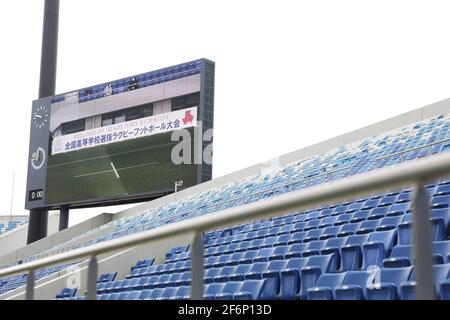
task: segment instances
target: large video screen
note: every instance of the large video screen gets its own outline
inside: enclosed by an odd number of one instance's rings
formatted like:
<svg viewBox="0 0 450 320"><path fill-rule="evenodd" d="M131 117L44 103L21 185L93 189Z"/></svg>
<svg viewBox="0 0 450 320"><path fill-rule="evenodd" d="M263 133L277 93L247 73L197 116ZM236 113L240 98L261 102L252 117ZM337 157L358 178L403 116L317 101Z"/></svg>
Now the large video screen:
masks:
<svg viewBox="0 0 450 320"><path fill-rule="evenodd" d="M176 182L182 181L178 188L185 188L211 179L211 164L194 159L207 147L202 134L213 126L214 62L202 59L102 84L34 101L32 111L30 145L30 162L28 173L26 208L58 208L62 206L76 207L117 204L154 199L174 191ZM174 161L174 154L186 159L186 147L178 155L174 149L183 139L184 147L189 146L189 161ZM174 133L184 132L175 136L179 138L174 140Z"/></svg>

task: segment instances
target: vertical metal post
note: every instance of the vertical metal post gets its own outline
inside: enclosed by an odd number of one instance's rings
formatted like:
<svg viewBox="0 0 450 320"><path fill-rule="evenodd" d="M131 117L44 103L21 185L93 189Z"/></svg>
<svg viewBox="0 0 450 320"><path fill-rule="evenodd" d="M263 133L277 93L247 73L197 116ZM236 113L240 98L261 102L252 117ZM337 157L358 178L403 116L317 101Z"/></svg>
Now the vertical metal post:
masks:
<svg viewBox="0 0 450 320"><path fill-rule="evenodd" d="M68 228L69 218L69 207L67 206L63 206L60 208L59 227L59 231L61 231Z"/></svg>
<svg viewBox="0 0 450 320"><path fill-rule="evenodd" d="M28 274L26 288L25 300L33 300L34 298L34 293L35 277L34 270L30 270Z"/></svg>
<svg viewBox="0 0 450 320"><path fill-rule="evenodd" d="M41 54L40 76L39 93L39 98L51 96L55 94L57 62L58 35L59 19L59 0L45 0L43 30Z"/></svg>
<svg viewBox="0 0 450 320"><path fill-rule="evenodd" d="M88 268L87 285L87 289L86 300L96 300L97 294L97 285L98 269L98 265L96 256L92 256L90 260Z"/></svg>
<svg viewBox="0 0 450 320"><path fill-rule="evenodd" d="M415 264L415 273L417 285L415 290L416 300L431 300L435 299L433 267L432 254L430 217L429 210L429 200L426 191L422 182L419 182L416 186L413 201L413 207L414 211L413 216L413 236Z"/></svg>
<svg viewBox="0 0 450 320"><path fill-rule="evenodd" d="M192 249L191 253L192 265L192 270L191 299L194 300L203 300L204 274L204 243L203 238L201 232L197 232L194 237L194 239L191 247Z"/></svg>
<svg viewBox="0 0 450 320"><path fill-rule="evenodd" d="M40 71L39 98L55 95L56 74L57 62L58 33L59 17L59 0L45 0L43 27ZM48 215L48 211L44 209L30 209L27 244L34 242L47 236Z"/></svg>

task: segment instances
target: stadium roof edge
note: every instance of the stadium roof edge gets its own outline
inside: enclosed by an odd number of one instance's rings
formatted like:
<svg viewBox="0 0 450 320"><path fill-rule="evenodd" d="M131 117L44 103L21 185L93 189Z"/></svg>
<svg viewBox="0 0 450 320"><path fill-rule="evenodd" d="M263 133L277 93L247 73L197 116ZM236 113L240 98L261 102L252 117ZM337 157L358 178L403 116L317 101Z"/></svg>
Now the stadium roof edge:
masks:
<svg viewBox="0 0 450 320"><path fill-rule="evenodd" d="M318 154L332 150L334 148L354 142L391 130L438 115L447 115L450 111L450 98L419 108L370 125L329 139L286 154L276 158L280 166ZM126 216L131 215L144 210L154 208L159 206L185 197L190 195L217 187L261 172L261 169L266 168L275 159L268 160L240 170L214 179L178 192L175 194L171 194L149 202L144 203L117 213L114 216L114 220Z"/></svg>

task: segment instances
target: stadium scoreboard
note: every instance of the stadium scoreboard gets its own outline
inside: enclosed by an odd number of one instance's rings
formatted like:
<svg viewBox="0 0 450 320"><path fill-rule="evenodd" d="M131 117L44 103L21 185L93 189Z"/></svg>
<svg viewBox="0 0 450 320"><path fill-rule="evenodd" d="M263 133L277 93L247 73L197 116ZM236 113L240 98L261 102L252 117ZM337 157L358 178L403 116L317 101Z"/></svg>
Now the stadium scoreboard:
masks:
<svg viewBox="0 0 450 320"><path fill-rule="evenodd" d="M76 207L88 207L146 201L174 192L176 182L183 181L183 187L188 187L210 180L212 176L212 162L196 161L199 151L212 150L212 141L205 142L202 135L213 128L214 94L214 62L206 59L201 59L177 65L33 101L32 105L27 185L25 209L57 209L63 206ZM180 163L173 161L173 149L181 141L173 139L174 133L181 132L187 133L189 146L193 150L191 160Z"/></svg>

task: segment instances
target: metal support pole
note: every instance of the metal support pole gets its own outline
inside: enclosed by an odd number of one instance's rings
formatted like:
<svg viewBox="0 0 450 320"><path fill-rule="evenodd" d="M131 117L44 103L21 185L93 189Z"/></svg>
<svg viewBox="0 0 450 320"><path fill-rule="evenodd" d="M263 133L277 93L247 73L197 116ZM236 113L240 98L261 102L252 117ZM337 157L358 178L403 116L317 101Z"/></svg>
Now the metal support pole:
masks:
<svg viewBox="0 0 450 320"><path fill-rule="evenodd" d="M63 206L60 208L59 227L59 231L61 231L68 228L69 218L69 207L67 206Z"/></svg>
<svg viewBox="0 0 450 320"><path fill-rule="evenodd" d="M418 183L415 192L413 200L414 217L413 222L413 236L415 264L415 274L417 284L415 290L416 300L431 300L435 299L433 267L432 254L430 217L429 210L429 200L425 189L423 183Z"/></svg>
<svg viewBox="0 0 450 320"><path fill-rule="evenodd" d="M98 265L96 256L92 256L90 260L88 268L87 285L87 289L86 300L96 300L97 294L97 285L98 269Z"/></svg>
<svg viewBox="0 0 450 320"><path fill-rule="evenodd" d="M192 249L191 253L192 265L192 273L191 296L191 300L203 300L204 272L204 243L203 238L201 232L197 232L194 237L194 239L191 247Z"/></svg>
<svg viewBox="0 0 450 320"><path fill-rule="evenodd" d="M59 0L45 0L42 41L40 73L39 94L39 98L55 95L56 72L57 64L58 31L59 17ZM27 244L34 242L47 236L48 211L43 209L30 209Z"/></svg>
<svg viewBox="0 0 450 320"><path fill-rule="evenodd" d="M33 300L34 298L34 291L35 279L34 270L30 270L28 274L26 288L25 300Z"/></svg>

